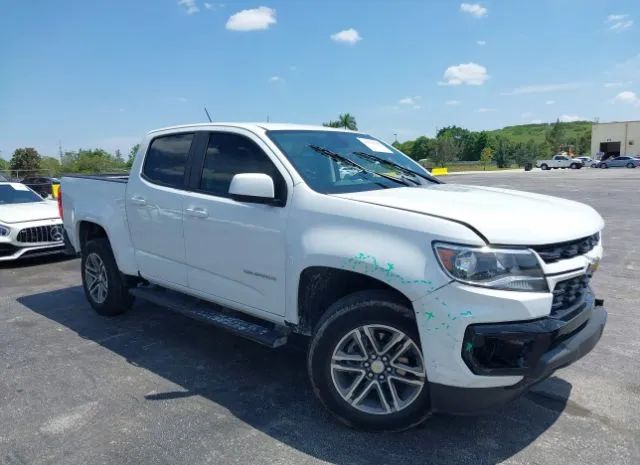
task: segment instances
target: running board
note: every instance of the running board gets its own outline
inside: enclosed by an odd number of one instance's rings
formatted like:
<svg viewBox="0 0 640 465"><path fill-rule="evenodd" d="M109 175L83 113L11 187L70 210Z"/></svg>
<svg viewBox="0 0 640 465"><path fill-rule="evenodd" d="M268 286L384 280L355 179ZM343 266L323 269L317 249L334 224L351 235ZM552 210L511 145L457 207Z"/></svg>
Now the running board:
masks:
<svg viewBox="0 0 640 465"><path fill-rule="evenodd" d="M202 300L157 286L141 286L129 290L131 295L177 312L183 315L228 331L236 335L243 337L271 348L275 348L286 344L288 329L283 327L272 327L253 322L241 317L240 313L215 304L209 303Z"/></svg>

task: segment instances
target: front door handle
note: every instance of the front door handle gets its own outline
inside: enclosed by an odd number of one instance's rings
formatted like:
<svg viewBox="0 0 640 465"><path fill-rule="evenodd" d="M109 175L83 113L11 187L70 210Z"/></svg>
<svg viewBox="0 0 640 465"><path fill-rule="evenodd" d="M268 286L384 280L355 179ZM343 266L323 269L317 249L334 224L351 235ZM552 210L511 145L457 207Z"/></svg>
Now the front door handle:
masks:
<svg viewBox="0 0 640 465"><path fill-rule="evenodd" d="M193 217L204 218L208 217L208 213L206 209L200 208L187 208L185 211L187 215L191 216Z"/></svg>
<svg viewBox="0 0 640 465"><path fill-rule="evenodd" d="M134 196L130 198L132 203L140 206L144 206L147 205L147 200L142 197L138 196Z"/></svg>

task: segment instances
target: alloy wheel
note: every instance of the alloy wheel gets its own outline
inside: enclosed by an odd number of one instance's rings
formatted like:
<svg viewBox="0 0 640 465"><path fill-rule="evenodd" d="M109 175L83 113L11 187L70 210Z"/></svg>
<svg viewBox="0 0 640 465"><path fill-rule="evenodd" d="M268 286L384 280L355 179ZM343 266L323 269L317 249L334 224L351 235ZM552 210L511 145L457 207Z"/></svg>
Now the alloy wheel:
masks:
<svg viewBox="0 0 640 465"><path fill-rule="evenodd" d="M407 334L390 326L373 324L357 327L345 335L335 347L331 361L331 375L334 386L342 399L356 409L365 413L382 415L394 413L405 409L417 399L424 387L426 376L421 350Z"/></svg>
<svg viewBox="0 0 640 465"><path fill-rule="evenodd" d="M84 274L85 274L86 287L91 297L96 303L101 304L105 302L108 294L108 278L105 265L101 257L96 253L90 253L85 260Z"/></svg>

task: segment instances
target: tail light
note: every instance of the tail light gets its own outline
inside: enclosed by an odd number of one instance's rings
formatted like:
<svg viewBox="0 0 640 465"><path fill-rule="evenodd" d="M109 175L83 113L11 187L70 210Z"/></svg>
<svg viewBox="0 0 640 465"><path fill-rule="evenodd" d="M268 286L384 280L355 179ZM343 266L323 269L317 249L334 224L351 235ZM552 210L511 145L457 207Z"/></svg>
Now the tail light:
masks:
<svg viewBox="0 0 640 465"><path fill-rule="evenodd" d="M59 214L60 218L63 219L63 213L62 196L62 192L61 187L58 191L57 202Z"/></svg>

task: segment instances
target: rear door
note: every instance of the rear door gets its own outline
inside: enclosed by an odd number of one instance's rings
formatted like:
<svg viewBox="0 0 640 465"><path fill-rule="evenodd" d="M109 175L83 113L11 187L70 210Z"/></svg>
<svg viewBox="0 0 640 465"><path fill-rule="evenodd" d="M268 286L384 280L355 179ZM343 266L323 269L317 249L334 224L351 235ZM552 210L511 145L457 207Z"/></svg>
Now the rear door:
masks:
<svg viewBox="0 0 640 465"><path fill-rule="evenodd" d="M209 296L220 303L252 313L266 312L284 316L285 308L285 289L287 194L290 190L291 181L287 172L260 139L246 130L229 130L209 133L207 144L199 162L194 161L192 181L184 202L184 230L189 287L195 291ZM234 200L228 193L232 176L240 173L265 173L273 178L275 186L276 198L283 200L278 206Z"/></svg>
<svg viewBox="0 0 640 465"><path fill-rule="evenodd" d="M195 146L196 132L181 133L162 135L152 139L148 148L139 174L130 176L126 194L126 212L137 263L141 275L149 280L171 285L187 286L187 272L186 268L183 223L183 204L190 166L190 154Z"/></svg>

